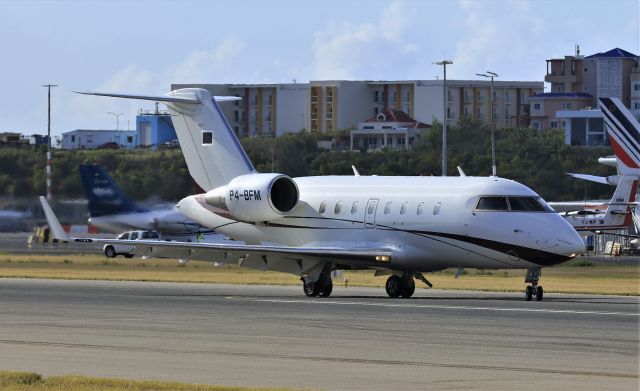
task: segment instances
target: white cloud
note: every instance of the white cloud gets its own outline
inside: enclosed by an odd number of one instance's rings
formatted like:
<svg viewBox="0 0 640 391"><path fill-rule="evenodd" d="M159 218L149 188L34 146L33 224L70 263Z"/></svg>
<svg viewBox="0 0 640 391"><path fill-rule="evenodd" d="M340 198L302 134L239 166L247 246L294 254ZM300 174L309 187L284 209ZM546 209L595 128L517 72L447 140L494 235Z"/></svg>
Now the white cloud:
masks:
<svg viewBox="0 0 640 391"><path fill-rule="evenodd" d="M399 64L412 61L410 57L419 50L419 45L412 41L413 37L409 33L413 21L412 12L403 1L394 1L384 8L379 21L356 24L345 21L331 21L325 29L314 33L314 77L318 79L360 79L389 78L391 69L397 69Z"/></svg>
<svg viewBox="0 0 640 391"><path fill-rule="evenodd" d="M456 44L455 54L453 58L454 64L451 69L452 77L461 78L475 78L475 73L484 72L488 69L499 73L503 78L519 80L541 80L544 70L544 63L525 69L522 65L524 60L537 61L540 57L549 56L548 47L553 44L543 38L543 33L547 27L543 18L535 13L530 2L524 0L500 2L501 3L462 0L458 3L462 12L462 16L465 23L461 37Z"/></svg>
<svg viewBox="0 0 640 391"><path fill-rule="evenodd" d="M236 60L245 48L245 44L243 40L236 36L232 36L224 39L215 47L211 50L201 50L195 51L188 55L186 59L176 66L170 73L171 82L178 83L201 83L212 82L219 83L223 80L230 81L230 76L233 75L233 68L232 63Z"/></svg>

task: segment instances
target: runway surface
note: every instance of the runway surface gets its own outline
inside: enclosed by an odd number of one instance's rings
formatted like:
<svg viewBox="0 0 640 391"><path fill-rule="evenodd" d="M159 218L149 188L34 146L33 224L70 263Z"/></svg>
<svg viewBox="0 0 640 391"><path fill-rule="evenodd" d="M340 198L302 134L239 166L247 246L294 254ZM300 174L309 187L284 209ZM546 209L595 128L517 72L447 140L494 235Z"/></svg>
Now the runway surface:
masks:
<svg viewBox="0 0 640 391"><path fill-rule="evenodd" d="M638 390L640 298L634 297L547 294L544 302L524 302L523 294L418 290L414 299L387 299L383 289L335 287L331 298L305 298L300 287L253 286L157 283L0 279L0 369L36 371L46 375L75 373L93 376L172 380L196 383L253 386L273 386L345 390L433 389L534 390Z"/></svg>

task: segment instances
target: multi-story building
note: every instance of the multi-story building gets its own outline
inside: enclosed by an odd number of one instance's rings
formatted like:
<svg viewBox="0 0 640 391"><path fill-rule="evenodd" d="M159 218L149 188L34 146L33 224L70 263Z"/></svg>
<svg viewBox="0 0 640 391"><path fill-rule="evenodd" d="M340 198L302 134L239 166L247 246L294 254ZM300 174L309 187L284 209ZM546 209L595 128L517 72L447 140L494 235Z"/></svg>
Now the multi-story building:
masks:
<svg viewBox="0 0 640 391"><path fill-rule="evenodd" d="M606 133L601 126L601 114L593 113L586 114L579 111L584 110L588 111L598 107L598 97L618 97L636 116L640 116L640 77L639 56L619 48L587 56L581 56L577 47L576 54L559 59L547 59L547 73L544 80L551 84L551 92L537 95L531 98L531 128L565 128L567 143L583 145L603 145L607 143ZM591 129L585 124L592 124Z"/></svg>
<svg viewBox="0 0 640 391"><path fill-rule="evenodd" d="M288 132L296 132L302 129L323 132L339 129L355 128L362 121L386 109L399 110L420 122L430 125L434 120L444 122L444 105L443 98L444 84L442 80L370 81L329 80L325 81L312 81L308 83L243 85L239 84L173 84L172 89L195 87L208 89L213 95L229 95L241 97L241 101L220 105L235 132L241 136L278 136ZM490 107L493 102L493 120L497 127L529 126L529 98L543 91L543 83L532 81L494 81L494 95L490 98L491 82L484 80L447 80L447 122L453 124L465 117L479 120L488 125L491 121Z"/></svg>
<svg viewBox="0 0 640 391"><path fill-rule="evenodd" d="M232 103L224 103L220 105L233 130L240 136L279 136L287 132L296 132L302 129L309 128L308 119L309 83L287 83L284 84L171 84L171 90L183 88L203 88L218 96L236 96L243 99Z"/></svg>

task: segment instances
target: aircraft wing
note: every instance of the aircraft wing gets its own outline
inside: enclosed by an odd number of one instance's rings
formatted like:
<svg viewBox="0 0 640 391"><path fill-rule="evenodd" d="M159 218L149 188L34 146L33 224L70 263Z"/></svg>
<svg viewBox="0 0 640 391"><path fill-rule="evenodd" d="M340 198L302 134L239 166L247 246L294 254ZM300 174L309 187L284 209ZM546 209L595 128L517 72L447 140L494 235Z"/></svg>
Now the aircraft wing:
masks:
<svg viewBox="0 0 640 391"><path fill-rule="evenodd" d="M98 239L94 238L74 238L67 235L44 197L40 197L43 208L54 238L71 243L129 245L133 247L131 253L147 257L211 261L221 263L231 263L253 268L286 272L301 275L318 265L329 261L362 268L371 267L385 267L390 262L392 255L392 248L358 248L270 246L239 244L235 242L227 243L198 243L173 241Z"/></svg>

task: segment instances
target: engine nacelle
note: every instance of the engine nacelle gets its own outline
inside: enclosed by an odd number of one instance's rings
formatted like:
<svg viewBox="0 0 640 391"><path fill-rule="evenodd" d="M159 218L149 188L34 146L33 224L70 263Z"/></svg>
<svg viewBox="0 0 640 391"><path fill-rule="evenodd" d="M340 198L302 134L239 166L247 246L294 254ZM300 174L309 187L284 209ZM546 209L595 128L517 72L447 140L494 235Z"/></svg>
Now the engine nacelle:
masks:
<svg viewBox="0 0 640 391"><path fill-rule="evenodd" d="M273 174L249 174L236 177L227 184L207 192L205 196L206 202L213 206L227 210L235 217L241 220L254 222L269 221L283 216L292 211L298 203L299 197L299 191L295 182L287 175L271 173Z"/></svg>

